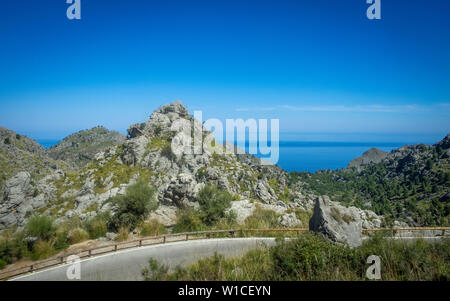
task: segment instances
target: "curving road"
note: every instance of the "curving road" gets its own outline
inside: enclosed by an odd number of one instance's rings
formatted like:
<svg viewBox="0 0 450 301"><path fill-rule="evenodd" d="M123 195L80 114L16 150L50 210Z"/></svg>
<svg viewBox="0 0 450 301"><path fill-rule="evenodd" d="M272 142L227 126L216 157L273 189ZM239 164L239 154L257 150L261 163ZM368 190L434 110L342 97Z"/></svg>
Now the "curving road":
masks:
<svg viewBox="0 0 450 301"><path fill-rule="evenodd" d="M244 255L248 250L275 245L275 238L230 238L197 240L177 242L134 248L85 259L79 262L81 281L116 280L121 281L142 280L141 272L143 268L148 267L148 261L151 257L172 268L178 266L185 266L195 262L200 259L211 256L216 252L227 257L235 257ZM59 266L25 275L14 278L12 281L68 281L67 270L73 266L69 264L65 264Z"/></svg>

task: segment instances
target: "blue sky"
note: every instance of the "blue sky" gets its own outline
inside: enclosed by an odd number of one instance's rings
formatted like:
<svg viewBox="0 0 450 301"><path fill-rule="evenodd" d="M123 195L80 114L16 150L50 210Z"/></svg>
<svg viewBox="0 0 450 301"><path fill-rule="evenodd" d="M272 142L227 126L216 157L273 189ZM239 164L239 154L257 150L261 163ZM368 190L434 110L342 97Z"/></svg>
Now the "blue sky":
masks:
<svg viewBox="0 0 450 301"><path fill-rule="evenodd" d="M450 0L382 0L382 20L367 20L365 0L292 0L288 1L244 0L211 1L81 0L82 20L67 20L65 0L3 0L0 26L0 125L35 138L60 138L75 131L101 125L124 132L130 124L144 121L159 105L181 99L191 111L201 109L205 118L280 118L280 129L296 139L322 140L351 139L338 137L361 137L356 139L374 139L433 142L450 132Z"/></svg>

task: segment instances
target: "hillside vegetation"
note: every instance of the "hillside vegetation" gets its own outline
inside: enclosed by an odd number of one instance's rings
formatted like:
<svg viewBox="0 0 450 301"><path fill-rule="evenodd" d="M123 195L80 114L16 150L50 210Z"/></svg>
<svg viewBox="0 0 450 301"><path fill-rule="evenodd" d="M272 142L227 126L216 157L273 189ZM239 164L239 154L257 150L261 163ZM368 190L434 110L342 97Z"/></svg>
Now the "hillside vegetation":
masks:
<svg viewBox="0 0 450 301"><path fill-rule="evenodd" d="M332 244L319 235L307 233L292 241L279 240L275 247L250 251L242 257L225 259L221 254L202 260L185 268L177 268L172 270L154 260L150 259L148 268L144 269L142 273L145 280L220 281L304 281L367 280L366 271L369 266L366 261L370 255L377 254L381 260L381 280L407 280L411 281L424 280L437 280L446 281L450 279L450 240L445 240L440 243L428 243L422 240L411 242L392 241L384 239L382 235L378 235L367 241L359 248L351 249L344 246Z"/></svg>
<svg viewBox="0 0 450 301"><path fill-rule="evenodd" d="M385 216L386 221L401 220L411 225L432 226L449 226L450 200L450 151L449 147L450 135L443 140L432 146L423 145L407 146L394 151L387 155L381 162L368 164L362 167L360 172L355 168L350 168L334 171L326 170L315 173L301 172L294 172L290 174L290 181L306 183L306 188L315 193L328 195L333 199L345 204L373 210L377 214Z"/></svg>

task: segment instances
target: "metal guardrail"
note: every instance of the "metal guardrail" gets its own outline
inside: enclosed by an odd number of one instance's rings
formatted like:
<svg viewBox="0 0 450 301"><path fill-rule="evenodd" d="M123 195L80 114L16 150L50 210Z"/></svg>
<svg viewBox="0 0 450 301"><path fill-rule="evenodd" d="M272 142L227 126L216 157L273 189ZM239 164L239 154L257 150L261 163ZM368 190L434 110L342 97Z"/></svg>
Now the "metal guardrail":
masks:
<svg viewBox="0 0 450 301"><path fill-rule="evenodd" d="M400 231L442 231L440 236L445 236L445 232L446 230L450 230L450 227L410 227L408 228L376 228L362 229L363 234L364 233L371 232L390 231L392 233L392 237L393 237Z"/></svg>
<svg viewBox="0 0 450 301"><path fill-rule="evenodd" d="M285 229L239 229L217 230L179 233L154 236L150 236L132 240L110 244L66 254L36 262L12 269L4 270L0 270L0 280L6 279L12 277L41 270L66 263L69 256L75 255L81 258L91 257L127 249L170 242L185 241L199 239L194 236L204 235L205 240L211 238L211 234L217 234L226 233L233 238L237 233L274 232L308 232L309 228L289 228ZM380 228L362 229L362 233L381 231L391 231L393 237L399 231L428 231L426 230L442 231L441 235L444 236L446 230L450 230L450 227L420 228ZM181 237L181 239L175 240L169 240L175 237Z"/></svg>

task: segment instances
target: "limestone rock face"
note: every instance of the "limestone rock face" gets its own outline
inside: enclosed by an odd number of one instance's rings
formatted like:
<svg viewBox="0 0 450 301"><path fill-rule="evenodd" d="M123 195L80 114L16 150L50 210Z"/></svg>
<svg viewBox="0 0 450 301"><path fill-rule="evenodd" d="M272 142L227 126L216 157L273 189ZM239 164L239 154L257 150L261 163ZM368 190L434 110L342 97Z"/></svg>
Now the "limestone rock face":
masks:
<svg viewBox="0 0 450 301"><path fill-rule="evenodd" d="M301 221L297 219L295 213L288 213L283 215L278 218L278 222L279 222L281 226L288 228L299 226L301 226Z"/></svg>
<svg viewBox="0 0 450 301"><path fill-rule="evenodd" d="M0 230L16 225L22 226L26 220L25 221L25 216L29 213L46 205L49 199L54 198L54 187L47 185L45 181L49 178L60 176L60 173L56 172L43 179L37 184L33 184L31 175L27 172L19 172L18 174L6 181L2 198L0 201Z"/></svg>
<svg viewBox="0 0 450 301"><path fill-rule="evenodd" d="M280 201L279 195L269 186L269 179L277 179L279 186L287 185L287 173L277 166L265 166L261 164L260 159L244 154L236 154L230 145L223 145L208 143L213 139L210 132L204 127L200 121L194 119L180 101L158 107L146 122L132 125L128 131L129 137L128 141L124 143L120 157L122 163L131 166L142 166L156 173L149 180L158 188L158 199L162 204L179 206L183 206L195 201L196 194L205 184L212 184L233 194L248 198L254 198L266 204L274 204Z"/></svg>
<svg viewBox="0 0 450 301"><path fill-rule="evenodd" d="M140 136L134 139L130 140L129 140L123 144L124 151L121 157L123 163L127 165L134 165L139 164L139 162L143 159L146 149L146 147L149 141L148 140L145 136Z"/></svg>
<svg viewBox="0 0 450 301"><path fill-rule="evenodd" d="M286 215L287 208L310 210L311 202L314 197L304 195L301 185L288 187L288 173L277 166L262 164L260 159L247 154L237 154L235 145L213 143L213 135L203 126L202 122L194 119L183 104L178 101L160 107L152 113L147 121L133 125L129 128L127 137L100 127L76 133L49 150L43 150L36 142L36 152L40 152L43 158L56 164L41 175L32 172L20 174L13 178L9 173L1 178L10 179L7 185L0 185L0 229L16 225L24 225L27 216L38 208L42 209L40 213L53 215L59 223L76 215L84 219L112 209L111 202L106 202L109 198L126 193L126 187L140 178L147 180L157 190L156 194L159 204L159 208L151 216L169 227L175 223L177 211L185 208L198 206L196 199L198 192L206 185L211 184L227 191L241 201L233 202L232 210L236 211L239 223L243 223L247 217L253 213L256 205L264 209L276 212L282 225L288 227L297 223L294 215ZM27 142L24 138L11 134L6 142L0 141L0 146L8 150ZM47 161L43 160L44 164L48 167Z"/></svg>
<svg viewBox="0 0 450 301"><path fill-rule="evenodd" d="M27 172L33 177L35 176L40 178L44 175L49 174L61 167L60 163L50 158L45 154L45 150L41 145L32 139L9 130L0 126L0 203L6 188L6 181L14 177L20 172Z"/></svg>
<svg viewBox="0 0 450 301"><path fill-rule="evenodd" d="M170 227L175 225L176 223L176 207L172 206L162 205L160 205L155 211L151 213L148 219L149 220L156 220L165 226Z"/></svg>
<svg viewBox="0 0 450 301"><path fill-rule="evenodd" d="M266 185L265 185L261 182L260 182L256 185L255 192L257 197L261 200L266 203L272 203L276 201L276 200L273 195L273 191L269 192L269 190Z"/></svg>
<svg viewBox="0 0 450 301"><path fill-rule="evenodd" d="M180 118L188 120L193 120L185 106L179 101L174 102L169 105L163 105L153 112L149 119L144 123L132 124L128 130L128 134L130 138L135 138L144 135L150 138L171 134L171 127L173 122Z"/></svg>
<svg viewBox="0 0 450 301"><path fill-rule="evenodd" d="M252 215L252 214L255 209L255 204L251 203L247 200L242 200L238 201L232 202L232 207L229 209L232 211L236 214L236 219L237 223L242 224L243 224L246 218Z"/></svg>
<svg viewBox="0 0 450 301"><path fill-rule="evenodd" d="M359 247L362 243L362 221L357 208L353 207L347 208L331 201L328 197L318 197L316 201L313 215L309 223L309 227L311 231L322 233L322 234L333 242L347 245L351 247Z"/></svg>
<svg viewBox="0 0 450 301"><path fill-rule="evenodd" d="M199 191L205 184L199 184L191 174L183 173L177 176L169 185L164 195L165 200L170 203L180 206L183 204L183 201L193 199Z"/></svg>

